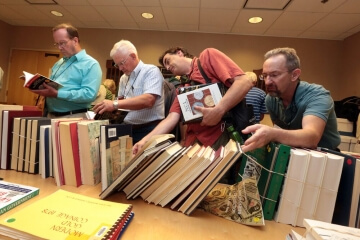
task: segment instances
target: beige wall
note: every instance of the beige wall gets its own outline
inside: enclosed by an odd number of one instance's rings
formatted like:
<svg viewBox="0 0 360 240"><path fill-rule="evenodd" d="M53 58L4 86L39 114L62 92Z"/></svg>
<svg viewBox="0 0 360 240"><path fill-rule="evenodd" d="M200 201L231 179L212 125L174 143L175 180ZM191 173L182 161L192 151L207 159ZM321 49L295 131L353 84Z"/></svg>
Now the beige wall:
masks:
<svg viewBox="0 0 360 240"><path fill-rule="evenodd" d="M301 59L302 69L302 80L323 85L331 91L334 100L338 100L351 95L360 95L358 90L354 89L350 84L350 80L344 80L348 75L360 77L360 70L357 70L354 60L358 61L360 36L355 36L344 41L315 40L274 37L263 37L228 35L153 31L120 30L98 29L79 29L81 45L91 55L99 61L103 70L103 75L105 79L105 62L109 58L109 53L114 43L122 39L127 39L133 42L137 48L141 59L146 63L158 65L158 56L169 47L180 45L188 49L191 53L198 55L204 48L211 47L217 48L225 53L230 57L245 71L262 68L263 58L264 53L272 48L288 46L296 49ZM18 27L0 24L0 31L10 28L8 38L12 40L9 47L0 45L0 52L9 52L9 48L40 50L53 50L51 28L37 27ZM353 63L353 67L348 67L349 63ZM2 93L0 99L4 98ZM344 87L344 83L349 84Z"/></svg>
<svg viewBox="0 0 360 240"><path fill-rule="evenodd" d="M356 96L360 97L360 33L358 33L348 38L343 42L345 42L343 51L345 56L342 60L344 63L343 69L337 69L344 74L342 74L337 81L340 87L338 91L340 91L347 96Z"/></svg>

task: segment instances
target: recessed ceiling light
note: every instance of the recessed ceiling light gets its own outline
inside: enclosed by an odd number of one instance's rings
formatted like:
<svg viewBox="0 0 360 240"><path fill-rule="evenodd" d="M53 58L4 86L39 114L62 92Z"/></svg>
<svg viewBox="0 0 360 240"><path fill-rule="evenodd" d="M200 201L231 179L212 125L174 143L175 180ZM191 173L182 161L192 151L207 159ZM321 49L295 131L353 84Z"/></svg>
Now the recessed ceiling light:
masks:
<svg viewBox="0 0 360 240"><path fill-rule="evenodd" d="M50 12L54 15L58 17L62 17L64 15L62 13L54 10L53 10Z"/></svg>
<svg viewBox="0 0 360 240"><path fill-rule="evenodd" d="M143 18L148 19L152 19L154 17L153 14L149 13L143 13L141 14Z"/></svg>
<svg viewBox="0 0 360 240"><path fill-rule="evenodd" d="M255 23L253 24L258 23L262 22L263 19L260 17L251 17L253 18L249 18L248 22L249 20L249 23Z"/></svg>

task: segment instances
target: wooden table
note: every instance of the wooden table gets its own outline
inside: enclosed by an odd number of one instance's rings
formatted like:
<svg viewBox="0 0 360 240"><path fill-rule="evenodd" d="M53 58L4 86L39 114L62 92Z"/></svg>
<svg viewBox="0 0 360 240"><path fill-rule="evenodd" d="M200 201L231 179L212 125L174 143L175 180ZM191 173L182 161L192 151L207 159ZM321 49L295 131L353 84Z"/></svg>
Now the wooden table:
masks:
<svg viewBox="0 0 360 240"><path fill-rule="evenodd" d="M239 239L243 240L264 239L284 240L287 234L293 229L300 234L304 234L305 228L296 228L289 225L277 223L273 221L266 221L266 225L262 227L256 227L248 226L233 222L197 209L189 216L183 214L172 210L168 208L164 208L147 203L140 198L133 200L127 200L123 192L111 194L106 200L132 204L135 215L133 219L121 239L138 240L156 239L157 240L187 240L191 239L202 240L200 239L223 240ZM40 175L34 175L26 173L21 173L11 170L0 170L0 175L5 181L34 186L40 188L39 195L18 206L10 211L0 216L0 222L16 211L52 193L61 188L61 189L93 197L98 198L101 191L101 184L94 186L83 185L79 187L65 186L57 187L53 178L42 179ZM10 239L1 236L0 239Z"/></svg>

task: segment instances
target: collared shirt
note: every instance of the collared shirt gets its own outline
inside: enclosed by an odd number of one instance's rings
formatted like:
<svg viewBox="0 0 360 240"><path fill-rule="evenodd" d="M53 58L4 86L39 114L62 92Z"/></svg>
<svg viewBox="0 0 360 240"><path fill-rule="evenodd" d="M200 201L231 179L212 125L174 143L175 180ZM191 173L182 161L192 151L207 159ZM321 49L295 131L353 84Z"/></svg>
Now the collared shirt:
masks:
<svg viewBox="0 0 360 240"><path fill-rule="evenodd" d="M260 123L260 118L261 114L267 113L267 110L265 104L265 99L266 95L264 91L259 88L255 87L252 87L246 95L246 104L249 104L253 106L253 111L256 118L256 122L259 123Z"/></svg>
<svg viewBox="0 0 360 240"><path fill-rule="evenodd" d="M302 120L305 115L314 115L324 120L326 124L322 137L318 145L319 147L323 147L331 149L335 149L339 145L341 140L337 128L336 115L334 109L334 103L329 91L324 88L320 85L314 84L310 84L301 80L295 92L295 95L291 103L285 108L281 99L267 95L265 101L267 109L273 122L280 127L284 129L302 129Z"/></svg>
<svg viewBox="0 0 360 240"><path fill-rule="evenodd" d="M125 98L131 98L145 94L152 94L157 95L157 97L153 107L136 110L131 110L124 119L124 123L131 124L142 124L157 120L160 120L164 118L164 104L163 83L164 79L158 67L154 65L150 64L145 64L140 60L133 72L131 72L130 76L123 74L120 79L120 83L118 92L118 96L121 96Z"/></svg>
<svg viewBox="0 0 360 240"><path fill-rule="evenodd" d="M223 82L227 87L232 86L228 80L244 74L241 68L227 56L219 50L212 48L207 48L201 53L199 57L201 66L206 74L213 83L219 82ZM222 121L219 122L219 123L213 126L201 126L200 123L191 123L187 124L187 128L185 145L188 146L193 143L196 139L200 141L204 146L212 146L221 135L224 129L221 127ZM189 79L196 81L200 83L206 83L201 74L198 68L197 62L197 58L194 58L192 62L192 68L190 74L188 75ZM181 110L180 105L176 97L171 107L170 112L176 112L181 114Z"/></svg>
<svg viewBox="0 0 360 240"><path fill-rule="evenodd" d="M69 111L89 108L96 97L101 83L102 75L100 64L93 58L87 54L85 50L82 50L69 58L61 58L52 68L52 73L50 78L64 86L58 89L58 94L57 98L48 97L46 100L47 111L51 112L65 112Z"/></svg>

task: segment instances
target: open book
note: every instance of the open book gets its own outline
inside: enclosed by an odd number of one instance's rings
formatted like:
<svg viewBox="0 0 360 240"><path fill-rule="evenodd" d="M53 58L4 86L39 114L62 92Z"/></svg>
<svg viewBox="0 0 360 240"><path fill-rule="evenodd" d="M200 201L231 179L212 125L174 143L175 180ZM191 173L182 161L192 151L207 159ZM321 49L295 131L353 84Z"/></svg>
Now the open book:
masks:
<svg viewBox="0 0 360 240"><path fill-rule="evenodd" d="M28 88L32 90L39 90L45 88L42 86L44 82L45 83L52 87L56 89L60 88L62 85L42 75L38 73L37 73L34 75L25 71L23 71L24 75L20 76L20 78L25 80L24 87Z"/></svg>
<svg viewBox="0 0 360 240"><path fill-rule="evenodd" d="M219 103L222 97L222 94L219 88L219 85L217 83L208 85L209 84L196 85L187 87L183 87L179 89L179 93L178 98L182 113L183 120L185 123L197 121L201 121L202 117L202 113L195 109L196 106L210 108L208 107L213 107Z"/></svg>

